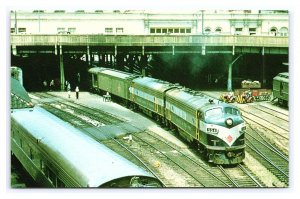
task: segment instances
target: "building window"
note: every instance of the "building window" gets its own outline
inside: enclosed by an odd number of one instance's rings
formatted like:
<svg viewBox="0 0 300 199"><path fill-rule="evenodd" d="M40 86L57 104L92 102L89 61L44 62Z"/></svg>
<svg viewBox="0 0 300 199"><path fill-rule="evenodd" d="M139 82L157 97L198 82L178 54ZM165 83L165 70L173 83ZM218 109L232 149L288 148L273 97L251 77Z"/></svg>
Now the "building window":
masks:
<svg viewBox="0 0 300 199"><path fill-rule="evenodd" d="M33 13L44 13L44 10L34 10Z"/></svg>
<svg viewBox="0 0 300 199"><path fill-rule="evenodd" d="M280 36L288 36L288 29L285 27L280 28L280 29L279 33L280 31Z"/></svg>
<svg viewBox="0 0 300 199"><path fill-rule="evenodd" d="M105 33L113 33L113 28L105 28Z"/></svg>
<svg viewBox="0 0 300 199"><path fill-rule="evenodd" d="M85 13L85 11L83 10L76 10L75 13Z"/></svg>
<svg viewBox="0 0 300 199"><path fill-rule="evenodd" d="M18 28L18 33L26 33L26 28Z"/></svg>
<svg viewBox="0 0 300 199"><path fill-rule="evenodd" d="M15 28L11 28L11 33L15 33Z"/></svg>
<svg viewBox="0 0 300 199"><path fill-rule="evenodd" d="M168 28L168 33L173 33L173 28Z"/></svg>
<svg viewBox="0 0 300 199"><path fill-rule="evenodd" d="M123 28L116 28L116 33L123 33Z"/></svg>
<svg viewBox="0 0 300 199"><path fill-rule="evenodd" d="M54 13L65 13L65 10L55 10Z"/></svg>
<svg viewBox="0 0 300 199"><path fill-rule="evenodd" d="M218 26L215 30L216 33L220 34L222 31L223 30L219 27Z"/></svg>
<svg viewBox="0 0 300 199"><path fill-rule="evenodd" d="M277 34L277 28L273 27L270 29L270 34L274 36L278 35Z"/></svg>
<svg viewBox="0 0 300 199"><path fill-rule="evenodd" d="M249 34L251 35L255 35L256 33L256 28L249 28Z"/></svg>
<svg viewBox="0 0 300 199"><path fill-rule="evenodd" d="M60 34L64 34L65 32L65 28L62 27L58 27L57 29L57 33Z"/></svg>
<svg viewBox="0 0 300 199"><path fill-rule="evenodd" d="M71 34L75 33L76 29L77 28L68 28L68 33Z"/></svg>
<svg viewBox="0 0 300 199"><path fill-rule="evenodd" d="M153 34L157 33L158 34L162 33L166 34L177 33L191 33L191 28L180 28L176 27L178 28L174 27L176 28L172 27L168 28L167 27L165 28L150 28L150 33Z"/></svg>
<svg viewBox="0 0 300 199"><path fill-rule="evenodd" d="M235 28L235 33L236 35L240 35L242 33L243 29L244 28Z"/></svg>
<svg viewBox="0 0 300 199"><path fill-rule="evenodd" d="M210 34L211 30L208 26L206 29L205 27L204 33L206 34Z"/></svg>

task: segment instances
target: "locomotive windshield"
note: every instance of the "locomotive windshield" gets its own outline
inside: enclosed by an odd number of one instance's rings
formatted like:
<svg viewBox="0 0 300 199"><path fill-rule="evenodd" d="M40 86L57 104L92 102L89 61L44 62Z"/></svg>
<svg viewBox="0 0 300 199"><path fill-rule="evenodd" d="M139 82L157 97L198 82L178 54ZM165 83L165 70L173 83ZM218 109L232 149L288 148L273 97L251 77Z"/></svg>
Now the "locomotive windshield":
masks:
<svg viewBox="0 0 300 199"><path fill-rule="evenodd" d="M238 109L230 107L225 107L224 110L225 113L235 115L240 115L240 113Z"/></svg>
<svg viewBox="0 0 300 199"><path fill-rule="evenodd" d="M227 114L236 115L240 115L240 113L238 109L230 107L225 107L223 112L223 110L220 106L219 108L214 108L206 111L205 114L206 117L209 117L221 115L224 113Z"/></svg>
<svg viewBox="0 0 300 199"><path fill-rule="evenodd" d="M208 117L220 115L222 115L222 108L215 108L208 110L205 112L205 116Z"/></svg>

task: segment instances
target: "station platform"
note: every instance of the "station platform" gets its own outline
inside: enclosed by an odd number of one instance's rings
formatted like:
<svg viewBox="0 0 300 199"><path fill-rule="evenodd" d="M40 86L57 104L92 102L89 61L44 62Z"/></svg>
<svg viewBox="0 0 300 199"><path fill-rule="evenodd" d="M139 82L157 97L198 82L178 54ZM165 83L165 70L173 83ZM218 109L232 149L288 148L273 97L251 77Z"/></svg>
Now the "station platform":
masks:
<svg viewBox="0 0 300 199"><path fill-rule="evenodd" d="M181 148L188 148L187 143L183 142L176 137L170 132L161 127L159 124L147 117L143 113L135 112L114 102L110 100L105 100L103 96L87 92L79 92L79 99L76 99L76 93L72 92L69 99L68 92L48 92L48 93L65 99L68 101L86 106L92 108L98 109L102 111L106 112L119 118L125 120L126 123L130 123L135 129L134 131L137 132L137 130L140 132L146 131L146 130L157 134L160 136L165 138L177 146Z"/></svg>

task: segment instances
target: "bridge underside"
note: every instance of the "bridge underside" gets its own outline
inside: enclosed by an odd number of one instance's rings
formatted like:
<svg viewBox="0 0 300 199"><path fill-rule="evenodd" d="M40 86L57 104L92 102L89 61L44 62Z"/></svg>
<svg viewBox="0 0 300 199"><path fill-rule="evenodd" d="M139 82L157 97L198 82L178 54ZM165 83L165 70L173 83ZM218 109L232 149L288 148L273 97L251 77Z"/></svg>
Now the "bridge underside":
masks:
<svg viewBox="0 0 300 199"><path fill-rule="evenodd" d="M139 54L143 55L148 54L173 54L171 55L180 54L198 54L202 55L211 54L233 54L231 55L240 54L262 54L260 55L269 54L277 54L288 55L288 48L276 47L256 47L234 46L176 46L113 46L65 46L18 46L12 47L12 54L17 55L39 54L37 53L46 54L59 54L60 47L61 47L63 53L68 54L87 54L91 55L104 54L110 54L114 55L121 54Z"/></svg>
<svg viewBox="0 0 300 199"><path fill-rule="evenodd" d="M20 67L24 70L24 83L31 90L43 90L42 83L45 78L49 83L51 79L56 79L61 84L56 88L62 91L65 87L64 83L67 79L73 85L80 85L82 89L88 88L88 78L87 69L93 66L109 67L133 73L143 74L166 80L172 82L177 82L192 88L204 88L226 89L228 77L229 64L238 57L241 56L234 64L232 68L232 80L233 89L239 87L242 80L249 79L260 81L264 87L270 87L272 83L272 79L279 72L288 71L288 67L282 67L282 62L288 62L288 48L276 47L207 46L204 48L201 46L103 46L75 46L67 45L63 46L17 46L12 48L12 65L16 65ZM78 81L78 73L81 80Z"/></svg>

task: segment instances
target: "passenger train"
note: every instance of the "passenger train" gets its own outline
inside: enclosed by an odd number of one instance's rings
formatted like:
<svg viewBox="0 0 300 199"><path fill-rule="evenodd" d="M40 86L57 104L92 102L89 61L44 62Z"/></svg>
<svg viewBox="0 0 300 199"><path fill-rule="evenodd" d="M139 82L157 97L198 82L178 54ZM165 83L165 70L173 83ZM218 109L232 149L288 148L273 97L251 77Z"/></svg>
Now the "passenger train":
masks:
<svg viewBox="0 0 300 199"><path fill-rule="evenodd" d="M114 97L124 101L130 106L141 110L152 117L158 120L165 125L176 129L178 133L188 141L197 147L200 151L204 153L209 162L217 164L236 164L242 162L245 157L245 131L246 127L239 110L234 106L221 102L214 103L211 99L199 92L188 89L176 84L148 77L141 76L106 68L99 67L95 67L90 69L92 84L92 89L97 92L108 92Z"/></svg>
<svg viewBox="0 0 300 199"><path fill-rule="evenodd" d="M106 188L111 187L163 187L162 182L149 172L139 167L86 135L79 130L40 107L36 106L27 106L29 107L15 108L11 109L11 150L27 171L38 184L45 187L56 187L60 188L75 187L102 187Z"/></svg>

